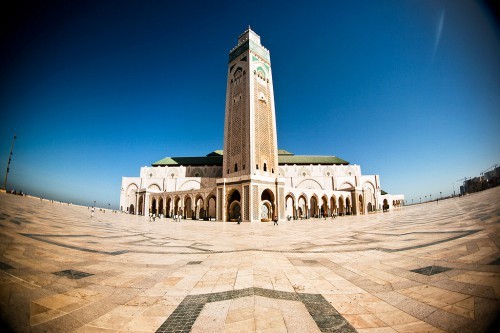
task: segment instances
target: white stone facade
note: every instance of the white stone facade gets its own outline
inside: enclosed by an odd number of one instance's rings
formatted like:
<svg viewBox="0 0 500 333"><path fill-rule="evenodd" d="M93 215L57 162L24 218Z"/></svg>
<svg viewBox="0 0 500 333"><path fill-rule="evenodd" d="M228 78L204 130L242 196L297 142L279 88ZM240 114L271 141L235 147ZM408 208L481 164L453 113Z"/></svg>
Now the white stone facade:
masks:
<svg viewBox="0 0 500 333"><path fill-rule="evenodd" d="M288 152L278 150L273 85L269 51L260 44L260 37L249 29L238 37L238 44L229 54L224 133L224 151L215 151L204 157L193 157L165 158L141 169L139 177L123 177L120 201L121 210L134 214L171 217L177 215L190 219L251 222L278 219L294 219L336 215L364 214L389 209L402 204L404 196L381 195L379 175L362 175L360 166L354 165L334 156L296 156Z"/></svg>

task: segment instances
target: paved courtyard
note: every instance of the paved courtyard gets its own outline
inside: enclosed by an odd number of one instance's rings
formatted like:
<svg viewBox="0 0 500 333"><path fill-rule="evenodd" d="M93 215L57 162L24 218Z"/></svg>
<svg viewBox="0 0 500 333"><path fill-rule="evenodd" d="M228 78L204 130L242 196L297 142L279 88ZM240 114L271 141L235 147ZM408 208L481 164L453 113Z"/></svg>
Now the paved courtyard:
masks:
<svg viewBox="0 0 500 333"><path fill-rule="evenodd" d="M0 193L0 317L16 332L347 332L485 332L499 315L500 283L500 187L469 196L407 207L385 213L332 219L282 222L277 227L270 223L230 223L158 219L152 223L145 217L99 211L91 218L89 208Z"/></svg>

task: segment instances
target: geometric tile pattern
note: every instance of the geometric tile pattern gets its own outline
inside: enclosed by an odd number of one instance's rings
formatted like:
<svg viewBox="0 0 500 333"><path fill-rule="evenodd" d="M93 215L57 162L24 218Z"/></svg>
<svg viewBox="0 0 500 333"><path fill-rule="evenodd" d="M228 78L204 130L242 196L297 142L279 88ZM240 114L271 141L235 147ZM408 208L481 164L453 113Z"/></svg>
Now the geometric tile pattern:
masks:
<svg viewBox="0 0 500 333"><path fill-rule="evenodd" d="M55 275L67 277L71 279L79 279L94 275L95 274L92 274L75 270L70 270L65 270L52 273Z"/></svg>
<svg viewBox="0 0 500 333"><path fill-rule="evenodd" d="M424 267L416 269L410 270L410 271L424 275L428 275L427 276L438 274L447 271L451 270L451 268L444 267L440 266L426 266L428 267Z"/></svg>
<svg viewBox="0 0 500 333"><path fill-rule="evenodd" d="M283 222L277 227L267 223L243 223L237 227L229 223L183 220L179 224L165 218L150 222L147 217L97 211L91 220L89 208L0 193L0 317L15 332L155 332L161 325L179 324L179 328L191 326L192 333L260 331L315 332L327 331L344 320L358 332L485 332L500 314L500 187L467 196L394 209L390 213L340 217L335 219L312 219ZM65 270L68 278L52 274ZM90 273L94 275L78 279Z"/></svg>
<svg viewBox="0 0 500 333"><path fill-rule="evenodd" d="M192 327L206 303L225 301L250 296L260 296L270 298L302 302L317 325L321 332L344 332L346 333L357 332L355 328L347 322L347 321L321 294L305 294L289 292L271 290L260 288L247 288L245 289L228 291L224 292L186 296L179 305L162 325L157 329L156 333L173 332L186 333L190 332Z"/></svg>

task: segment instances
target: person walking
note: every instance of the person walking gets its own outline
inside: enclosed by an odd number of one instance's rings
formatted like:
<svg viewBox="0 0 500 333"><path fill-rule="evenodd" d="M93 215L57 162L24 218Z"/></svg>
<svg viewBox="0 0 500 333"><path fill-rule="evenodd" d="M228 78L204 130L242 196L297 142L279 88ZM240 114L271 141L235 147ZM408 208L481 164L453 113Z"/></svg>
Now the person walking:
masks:
<svg viewBox="0 0 500 333"><path fill-rule="evenodd" d="M94 206L93 208L92 206L91 213L91 218L93 218L95 210Z"/></svg>
<svg viewBox="0 0 500 333"><path fill-rule="evenodd" d="M273 226L274 225L278 225L278 219L276 215L275 215L273 220L274 222Z"/></svg>
<svg viewBox="0 0 500 333"><path fill-rule="evenodd" d="M240 224L241 222L241 215L239 215L238 218L237 224Z"/></svg>

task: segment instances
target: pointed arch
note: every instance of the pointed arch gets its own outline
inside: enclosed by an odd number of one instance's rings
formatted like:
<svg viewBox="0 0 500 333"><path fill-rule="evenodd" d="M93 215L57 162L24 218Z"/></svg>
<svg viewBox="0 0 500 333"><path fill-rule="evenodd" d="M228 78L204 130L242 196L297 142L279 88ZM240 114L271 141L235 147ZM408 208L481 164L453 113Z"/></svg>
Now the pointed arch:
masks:
<svg viewBox="0 0 500 333"><path fill-rule="evenodd" d="M296 219L296 208L295 210L296 202L295 195L291 192L289 192L285 197L285 213L287 218L289 217L295 219Z"/></svg>
<svg viewBox="0 0 500 333"><path fill-rule="evenodd" d="M227 192L226 197L226 201L227 213L226 211L227 221L229 221L236 222L240 216L241 214L241 194L239 190L235 188L232 188Z"/></svg>
<svg viewBox="0 0 500 333"><path fill-rule="evenodd" d="M328 211L330 210L328 197L325 193L321 198L321 202L320 213L322 217L324 217L328 216L330 212Z"/></svg>
<svg viewBox="0 0 500 333"><path fill-rule="evenodd" d="M209 220L216 217L216 197L214 193L212 192L208 194L205 200L206 204L205 210L206 212L206 216L208 219Z"/></svg>
<svg viewBox="0 0 500 333"><path fill-rule="evenodd" d="M156 184L157 183L153 183L149 185L147 189L150 190L157 191L161 191L161 189L160 185Z"/></svg>
<svg viewBox="0 0 500 333"><path fill-rule="evenodd" d="M297 214L301 219L309 217L308 216L308 199L306 194L302 193L299 197L297 203Z"/></svg>
<svg viewBox="0 0 500 333"><path fill-rule="evenodd" d="M333 194L330 199L330 208L331 214L339 215L338 214L337 199L335 195Z"/></svg>
<svg viewBox="0 0 500 333"><path fill-rule="evenodd" d="M315 194L313 194L310 199L310 203L309 208L311 218L312 217L318 217L319 215L319 204L318 196Z"/></svg>
<svg viewBox="0 0 500 333"><path fill-rule="evenodd" d="M349 189L354 188L354 186L351 182L347 181L345 181L337 188L340 190L345 189Z"/></svg>
<svg viewBox="0 0 500 333"><path fill-rule="evenodd" d="M197 219L201 219L205 218L205 214L204 201L203 196L200 194L199 194L195 196L195 214L194 218Z"/></svg>
<svg viewBox="0 0 500 333"><path fill-rule="evenodd" d="M341 195L338 200L338 212L339 216L341 216L345 215L345 201L343 196Z"/></svg>
<svg viewBox="0 0 500 333"><path fill-rule="evenodd" d="M261 192L260 208L260 216L261 220L270 220L275 216L277 216L277 210L275 206L275 195L274 193L271 189L267 188Z"/></svg>

